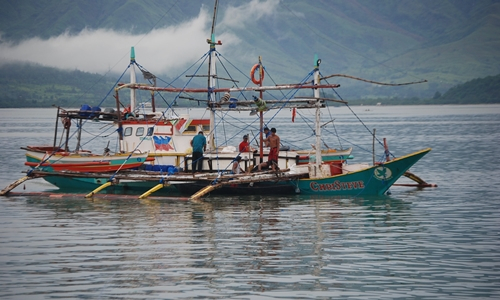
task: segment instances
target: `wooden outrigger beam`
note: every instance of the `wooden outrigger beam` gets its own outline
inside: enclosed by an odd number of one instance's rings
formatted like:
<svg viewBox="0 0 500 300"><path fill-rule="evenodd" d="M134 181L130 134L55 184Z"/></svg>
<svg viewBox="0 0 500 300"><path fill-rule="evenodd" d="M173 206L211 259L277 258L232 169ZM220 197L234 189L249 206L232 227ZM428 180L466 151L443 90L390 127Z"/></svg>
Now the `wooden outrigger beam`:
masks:
<svg viewBox="0 0 500 300"><path fill-rule="evenodd" d="M340 103L346 104L349 102L342 100L329 98L319 97L297 97L290 100L291 101L295 100L298 101L305 101L309 102L319 100L324 101L328 101Z"/></svg>
<svg viewBox="0 0 500 300"><path fill-rule="evenodd" d="M92 198L94 195L95 194L108 187L112 185L112 183L113 182L109 181L107 182L95 189L91 192L89 194L85 195L85 198Z"/></svg>
<svg viewBox="0 0 500 300"><path fill-rule="evenodd" d="M274 90L299 89L312 89L333 88L337 88L341 86L338 84L332 84L310 85L295 85L297 84L290 85L268 86L243 87L241 88L237 87L227 88L216 88L212 89L202 88L185 88L163 87L155 87L148 84L132 83L126 84L120 84L117 88L116 86L116 91L125 88L154 91L173 92L201 93L214 92L212 93L229 92L259 91Z"/></svg>
<svg viewBox="0 0 500 300"><path fill-rule="evenodd" d="M406 171L403 175L408 178L418 183L416 184L398 184L396 183L392 185L396 186L400 186L415 187L437 187L437 184L432 183L428 183L413 173L409 171Z"/></svg>
<svg viewBox="0 0 500 300"><path fill-rule="evenodd" d="M267 104L276 104L301 103L305 103L313 105L314 104L315 105L317 100L322 101L329 101L341 103L345 104L349 103L347 101L335 99L318 97L319 98L311 97L297 97L295 98L290 99L274 100L276 99L269 100L263 99L266 103ZM239 100L235 103L238 105L255 105L255 101L253 100ZM223 103L218 103L221 104L230 104L230 102L221 102ZM197 99L192 99L195 100Z"/></svg>
<svg viewBox="0 0 500 300"><path fill-rule="evenodd" d="M225 108L218 107L214 107L213 110L216 111L252 111L256 110L256 107L244 106L239 106L239 103L238 106L234 108L230 108L224 107ZM289 108L304 109L311 109L316 108L316 105L288 105L285 107ZM275 109L281 107L278 103L275 107L269 107L264 110L265 111L269 110L270 109Z"/></svg>
<svg viewBox="0 0 500 300"><path fill-rule="evenodd" d="M216 75L211 75L212 78L217 79L229 81L237 83L239 83L239 81L233 79L220 77ZM186 77L205 77L205 78L210 76L208 75L186 75Z"/></svg>
<svg viewBox="0 0 500 300"><path fill-rule="evenodd" d="M393 186L397 186L418 187L437 187L437 184L429 183L428 183L413 173L407 170L403 175L408 178L418 183L416 184L398 184L394 183ZM387 162L391 160L389 154L390 156L390 154L386 138L383 138L383 142L385 151L386 159Z"/></svg>
<svg viewBox="0 0 500 300"><path fill-rule="evenodd" d="M155 186L141 195L140 194L139 199L143 199L148 197L153 193L157 191L166 186L167 186L171 185L167 182L164 182L160 183Z"/></svg>
<svg viewBox="0 0 500 300"><path fill-rule="evenodd" d="M205 195L218 188L222 187L225 184L223 183L219 183L217 184L209 185L203 188L194 194L188 199L190 200L198 200Z"/></svg>
<svg viewBox="0 0 500 300"><path fill-rule="evenodd" d="M31 176L25 176L21 178L12 183L8 186L2 190L0 192L0 196L4 196L8 194L11 190L15 188L24 182L30 179L31 179L35 178Z"/></svg>

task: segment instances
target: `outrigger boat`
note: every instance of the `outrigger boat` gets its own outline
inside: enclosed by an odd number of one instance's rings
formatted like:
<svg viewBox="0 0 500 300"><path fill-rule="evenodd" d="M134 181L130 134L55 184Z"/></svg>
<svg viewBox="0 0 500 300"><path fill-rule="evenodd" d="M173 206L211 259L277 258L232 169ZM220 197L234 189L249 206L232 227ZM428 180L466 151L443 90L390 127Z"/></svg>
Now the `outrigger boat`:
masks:
<svg viewBox="0 0 500 300"><path fill-rule="evenodd" d="M114 170L98 170L106 165L89 159L86 166L76 164L75 168L61 169L66 164L50 157L63 158L56 152L32 151L38 147L27 148L29 170L27 175L4 189L0 195L4 195L26 180L40 177L66 191L85 188L92 191L86 197L91 197L100 192L119 193L141 193L140 199L161 191L169 195L185 194L194 199L198 199L210 193L233 194L274 194L285 195L298 193L313 195L383 195L403 175L415 180L419 186L432 186L407 170L432 149L427 148L401 157L372 164L352 163L352 148L340 149L323 148L325 138L321 131L324 125L331 122L322 123L322 110L330 103L348 104L343 100L322 97L319 92L325 89L337 89L340 85L320 82L332 76L322 76L319 70L321 60L315 55L313 69L301 83L263 86L264 76L267 71L261 59L251 69L249 81L256 85L238 87L238 82L231 77L225 80L227 87L217 81L225 79L216 74L216 60L222 56L215 49L222 42L216 41L214 32L218 1L216 0L208 53L204 57L208 62L208 76L189 75L190 80L198 76L209 80L207 88L174 87L172 83L165 87L157 87L156 77L135 61L135 51L132 47L130 64L131 70L130 83L117 85L115 89L116 109L102 111L88 107L73 111L69 110L58 111L57 118L62 119L68 139L69 131L68 122L77 122L81 131L82 121L91 119L101 122L111 122L118 133L119 150L115 155L119 157L127 156L122 165L128 165L128 160L141 159L137 169L127 169L120 167ZM264 147L264 114L271 121L267 114L285 107L292 109L294 114L298 110L314 110L314 127L315 142L311 150L290 150L287 146L279 150L278 167L275 171L251 173L252 168L263 161L269 150ZM229 114L246 112L256 117L248 128L236 117L242 130L254 129L257 123L257 134L253 135L253 140L258 141L259 148L254 151L241 153L217 135L217 128ZM172 104L163 112L156 112L155 95L163 92L174 94L173 104L181 97L207 103L208 118L194 118L188 114L176 115ZM200 131L207 137L207 150L204 156L202 173L193 173L190 141ZM138 112L136 104L136 91L149 91L151 96L151 112ZM122 112L119 91L130 89L130 108ZM231 174L229 167L237 156L242 157L240 166L246 171L242 174ZM137 83L135 73L136 66L150 83ZM295 97L298 90L313 90L313 97ZM190 95L199 93L207 95L207 100L196 99ZM63 148L55 145L56 136L52 150ZM264 99L264 93L270 97L269 101ZM272 91L279 91L280 95L273 95ZM390 152L385 148L387 159ZM81 150L79 140L77 150Z"/></svg>
<svg viewBox="0 0 500 300"><path fill-rule="evenodd" d="M67 152L51 147L35 147L29 146L25 148L27 161L24 164L30 167L51 172L71 171L74 172L112 172L140 167L144 162L154 160L148 157L148 153L121 153L109 154L109 150L102 154L96 154L89 151Z"/></svg>

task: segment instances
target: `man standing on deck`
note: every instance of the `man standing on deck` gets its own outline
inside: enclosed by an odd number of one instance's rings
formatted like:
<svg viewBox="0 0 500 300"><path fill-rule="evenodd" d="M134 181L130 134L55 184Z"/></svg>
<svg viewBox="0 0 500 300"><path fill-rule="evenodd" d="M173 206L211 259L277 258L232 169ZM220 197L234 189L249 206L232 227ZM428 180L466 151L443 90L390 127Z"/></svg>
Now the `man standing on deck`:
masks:
<svg viewBox="0 0 500 300"><path fill-rule="evenodd" d="M266 141L269 136L271 133L268 127L265 127L263 130L265 135L264 140L264 145L265 147L269 147L269 143L267 142Z"/></svg>
<svg viewBox="0 0 500 300"><path fill-rule="evenodd" d="M276 170L278 166L278 156L280 144L280 139L278 135L276 135L276 130L275 128L271 128L271 133L268 138L265 139L264 142L268 143L270 148L270 151L268 156L268 160L267 164L271 167L273 171L277 171ZM259 165L259 172L261 169L261 165Z"/></svg>
<svg viewBox="0 0 500 300"><path fill-rule="evenodd" d="M206 139L204 135L203 136L203 131L199 131L197 135L191 140L191 145L193 149L192 158L192 173L194 174L196 171L201 172L203 167L203 154L205 150L206 152Z"/></svg>

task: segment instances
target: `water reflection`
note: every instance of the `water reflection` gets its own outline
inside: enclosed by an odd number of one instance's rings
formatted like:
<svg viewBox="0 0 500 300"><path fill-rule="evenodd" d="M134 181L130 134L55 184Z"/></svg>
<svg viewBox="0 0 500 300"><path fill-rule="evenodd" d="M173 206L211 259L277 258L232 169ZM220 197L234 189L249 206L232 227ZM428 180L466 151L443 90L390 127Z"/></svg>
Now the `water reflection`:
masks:
<svg viewBox="0 0 500 300"><path fill-rule="evenodd" d="M209 197L208 201L192 202L174 198L134 199L130 197L85 199L81 198L21 197L4 198L0 215L4 229L0 234L4 246L0 266L5 276L15 276L17 283L8 282L9 292L1 292L0 296L29 296L34 293L64 298L113 296L126 298L135 293L142 298L173 298L177 296L191 298L234 298L241 295L277 298L359 297L368 294L383 297L395 294L412 295L398 290L398 284L418 286L418 282L449 282L443 271L461 282L467 282L466 275L458 272L461 264L478 264L477 257L482 251L465 246L469 243L453 233L456 213L466 215L465 210L442 208L443 213L422 197L426 192L402 192L403 197L317 198L298 195L293 197ZM494 231L494 218L484 212L462 225L461 233L467 229ZM495 243L477 240L483 247L494 247ZM421 288L433 298L441 293ZM450 220L439 228L433 224L437 221ZM0 278L0 289L5 291L6 281ZM490 292L494 282L490 279L485 282ZM477 235L470 233L467 240L472 242ZM475 263L468 259L468 254L476 257ZM448 251L454 243L459 243L452 252ZM484 225L479 229L474 222L480 222Z"/></svg>

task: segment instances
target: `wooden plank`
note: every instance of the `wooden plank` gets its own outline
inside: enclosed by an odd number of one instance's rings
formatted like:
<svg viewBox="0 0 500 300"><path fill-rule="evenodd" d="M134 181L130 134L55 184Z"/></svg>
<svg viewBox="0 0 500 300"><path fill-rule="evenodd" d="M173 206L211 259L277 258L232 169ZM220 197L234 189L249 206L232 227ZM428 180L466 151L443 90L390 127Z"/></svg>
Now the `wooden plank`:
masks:
<svg viewBox="0 0 500 300"><path fill-rule="evenodd" d="M0 192L0 196L3 196L9 193L10 191L24 182L30 179L35 178L33 177L29 176L25 176L17 180L5 188L1 191Z"/></svg>

